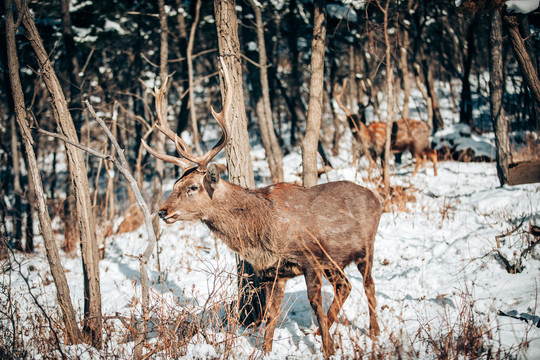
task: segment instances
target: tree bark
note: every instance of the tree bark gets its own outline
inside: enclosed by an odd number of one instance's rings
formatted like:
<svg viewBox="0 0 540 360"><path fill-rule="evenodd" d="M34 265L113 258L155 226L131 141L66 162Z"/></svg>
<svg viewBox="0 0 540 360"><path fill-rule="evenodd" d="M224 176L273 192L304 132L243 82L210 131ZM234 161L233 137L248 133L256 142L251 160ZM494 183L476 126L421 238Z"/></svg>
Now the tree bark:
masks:
<svg viewBox="0 0 540 360"><path fill-rule="evenodd" d="M478 22L478 16L475 16L472 20L468 27L466 41L467 39L467 45L465 53L465 58L463 67L462 89L460 107L460 122L468 125L472 128L472 94L470 81L473 59L476 52L475 39L474 35Z"/></svg>
<svg viewBox="0 0 540 360"><path fill-rule="evenodd" d="M28 168L28 172L35 190L35 199L38 210L41 231L51 272L57 292L57 299L62 313L65 326L65 332L68 344L78 343L83 339L77 324L77 317L71 301L69 288L60 259L45 198L45 194L39 171L36 157L33 148L33 141L26 118L24 95L19 75L19 66L15 38L15 31L12 8L12 0L6 0L5 5L6 33L8 62L15 114L24 145Z"/></svg>
<svg viewBox="0 0 540 360"><path fill-rule="evenodd" d="M10 116L11 138L11 142L13 182L14 204L14 208L12 209L13 233L12 243L14 248L20 251L23 251L23 230L22 232L23 224L22 197L23 192L22 189L20 176L21 172L20 165L20 155L19 150L15 116Z"/></svg>
<svg viewBox="0 0 540 360"><path fill-rule="evenodd" d="M520 28L521 18L517 15L507 14L505 10L501 9L500 11L504 28L509 36L511 42L515 57L519 65L524 80L528 86L533 96L536 107L540 107L540 80L538 76L538 73L530 56L529 55L525 41L521 35ZM540 119L536 119L537 130L540 127Z"/></svg>
<svg viewBox="0 0 540 360"><path fill-rule="evenodd" d="M259 67L262 96L257 102L258 114L258 122L261 134L261 138L264 146L273 184L274 183L282 182L284 178L283 171L283 163L281 149L276 135L274 130L268 79L266 46L264 36L264 27L261 10L254 0L248 0L255 13L256 27L259 55Z"/></svg>
<svg viewBox="0 0 540 360"><path fill-rule="evenodd" d="M303 172L302 174L303 186L308 187L316 185L318 181L317 156L317 147L322 118L323 106L324 74L325 43L326 39L326 12L324 0L314 0L313 21L314 26L313 31L312 45L311 66L310 95L308 109L308 116L305 136L301 143Z"/></svg>
<svg viewBox="0 0 540 360"><path fill-rule="evenodd" d="M408 29L404 28L402 30L402 38L400 50L400 57L399 57L401 73L402 74L403 92L404 95L403 100L403 105L402 112L401 116L405 119L409 119L409 108L411 88L410 72L409 71L407 54L409 46L409 34Z"/></svg>
<svg viewBox="0 0 540 360"><path fill-rule="evenodd" d="M497 172L501 186L508 183L509 167L511 160L510 144L508 133L508 122L502 104L504 89L503 62L503 48L502 25L500 12L496 11L492 11L491 15L490 32L490 49L491 55L489 60L490 70L490 78L489 82L491 118L493 123L497 155Z"/></svg>
<svg viewBox="0 0 540 360"><path fill-rule="evenodd" d="M387 100L386 138L385 140L384 153L383 181L385 190L387 195L390 193L390 169L391 145L391 139L394 120L393 107L394 107L393 98L393 73L392 60L390 48L390 42L388 34L388 25L389 21L388 17L389 5L390 0L386 0L384 9L379 3L379 6L384 15L384 20L383 24L385 44L386 48L385 53L386 70Z"/></svg>
<svg viewBox="0 0 540 360"><path fill-rule="evenodd" d="M99 259L92 207L86 168L82 152L71 145L66 145L69 170L71 179L74 189L77 213L77 224L81 243L85 293L84 312L84 329L86 340L97 348L102 348L102 325L101 302L99 270ZM76 130L61 87L51 62L45 49L34 21L28 9L23 6L22 0L15 0L19 11L24 10L22 17L22 22L26 30L26 35L36 55L45 84L52 98L52 108L54 117L62 133L74 142L78 142Z"/></svg>
<svg viewBox="0 0 540 360"><path fill-rule="evenodd" d="M193 136L193 142L195 147L195 151L199 154L201 154L201 149L199 144L200 136L198 130L198 126L197 113L194 98L194 87L195 89L194 80L193 57L193 48L199 17L201 4L201 0L197 0L195 7L195 13L193 21L191 27L187 49L187 63L188 71L189 93L189 100L190 114Z"/></svg>
<svg viewBox="0 0 540 360"><path fill-rule="evenodd" d="M289 99L291 100L291 104L289 105L291 118L290 139L290 145L295 147L298 143L298 123L305 118L304 105L303 107L301 96L300 85L303 83L302 74L299 67L299 59L297 22L298 20L296 16L297 10L296 0L289 0L289 10L288 19L290 35L289 34L288 42L290 53L291 69L291 73L289 85L290 91Z"/></svg>
<svg viewBox="0 0 540 360"><path fill-rule="evenodd" d="M242 83L242 74L240 45L238 35L238 27L235 4L235 0L214 0L214 6L219 48L219 54L223 58L230 73L232 88L226 90L234 92L231 107L231 124L228 124L231 139L225 148L229 177L229 181L246 188L254 188L255 184L253 170L250 155L249 136L247 130L247 124ZM261 316L264 305L264 295L261 290L257 296L258 280L251 265L237 256L238 281L240 290L238 304L240 323L246 326L257 321ZM222 95L226 93L222 85Z"/></svg>

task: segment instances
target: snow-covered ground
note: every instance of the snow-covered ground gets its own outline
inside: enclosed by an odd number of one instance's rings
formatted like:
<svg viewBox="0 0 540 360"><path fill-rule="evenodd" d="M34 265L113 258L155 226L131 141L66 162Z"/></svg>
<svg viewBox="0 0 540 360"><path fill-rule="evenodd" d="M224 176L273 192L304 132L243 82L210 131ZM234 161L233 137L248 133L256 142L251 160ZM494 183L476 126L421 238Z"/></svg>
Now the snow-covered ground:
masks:
<svg viewBox="0 0 540 360"><path fill-rule="evenodd" d="M484 341L477 347L503 358L510 357L540 359L540 339L538 299L540 280L540 247L521 256L533 238L526 233L531 224L540 225L540 184L499 187L494 163L468 163L445 161L439 163L439 175L434 177L431 163L412 178L412 167L407 157L393 179L393 184L406 188L415 199L407 204L406 210L383 213L375 245L374 277L381 335L373 343L368 336L368 311L360 274L354 266L345 269L353 289L340 314L340 322L330 330L337 345L336 358L356 358L363 354L384 354L390 358L433 358L449 343L456 344L476 335ZM200 223L177 223L168 226L162 223L162 236L158 246L162 282L158 283L157 258L153 257L149 267L155 316L172 317L184 312L204 325L203 331L190 339L183 357L188 358L261 358L259 331L229 326L227 331L215 318L225 314L225 304L235 298L235 256ZM134 232L110 236L106 241L105 259L100 262L103 310L104 316L139 316L137 300L140 295L137 261L125 255L142 253L146 245L146 236L142 227ZM303 277L288 281L280 324L275 332L273 350L268 359L282 359L286 357L297 359L323 358L320 337L315 335L317 326L306 295ZM49 311L55 312L55 293L42 244L38 242L35 255L16 255L22 267L14 266L0 275L3 284L9 284L12 298L20 305L20 318L29 320L39 311L28 294L28 288L21 275L26 276L37 301ZM132 355L133 343L122 339L125 329L118 320L110 319L106 322L118 331L108 341L108 350L97 353L82 345L65 348L66 352L92 358L106 357L110 354ZM345 147L339 156L331 159L335 169L322 175L321 182L348 179L372 188L365 180L365 171L356 172L350 165L351 155ZM62 257L74 303L81 317L83 305L83 285L80 258ZM284 160L287 181L297 181L301 163L300 152L292 152ZM265 180L264 152L257 147L253 152L255 171ZM502 257L513 263L521 261L522 272L515 274L507 273ZM325 282L323 296L325 307L330 305L333 288ZM4 330L8 325L1 314ZM164 185L170 191L172 180ZM518 228L510 235L496 238ZM40 350L34 349L37 358Z"/></svg>

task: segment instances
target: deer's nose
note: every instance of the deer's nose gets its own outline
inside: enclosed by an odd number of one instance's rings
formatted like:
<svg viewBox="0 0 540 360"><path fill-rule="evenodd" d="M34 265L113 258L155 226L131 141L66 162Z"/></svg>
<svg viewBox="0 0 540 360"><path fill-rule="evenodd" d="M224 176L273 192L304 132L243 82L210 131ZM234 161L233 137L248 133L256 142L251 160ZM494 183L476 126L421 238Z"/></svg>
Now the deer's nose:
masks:
<svg viewBox="0 0 540 360"><path fill-rule="evenodd" d="M158 214L161 219L165 220L167 216L167 210L162 210L164 209L160 210L159 210Z"/></svg>

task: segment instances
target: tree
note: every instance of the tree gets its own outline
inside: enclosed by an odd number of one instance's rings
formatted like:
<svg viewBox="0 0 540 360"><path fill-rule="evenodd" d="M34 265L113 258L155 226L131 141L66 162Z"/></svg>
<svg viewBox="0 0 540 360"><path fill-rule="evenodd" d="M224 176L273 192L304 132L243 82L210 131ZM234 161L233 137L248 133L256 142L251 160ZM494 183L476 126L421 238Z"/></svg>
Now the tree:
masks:
<svg viewBox="0 0 540 360"><path fill-rule="evenodd" d="M254 188L255 184L250 154L249 138L247 130L247 120L244 103L240 46L238 35L238 27L235 4L235 0L214 0L214 7L218 37L219 53L225 62L231 76L232 89L226 89L233 92L233 98L231 108L231 124L228 124L231 138L225 149L229 177L229 181L246 188ZM238 307L240 311L240 322L246 326L258 320L262 314L264 294L257 296L256 291L259 285L251 264L237 257L240 294ZM221 94L226 94L223 89Z"/></svg>
<svg viewBox="0 0 540 360"><path fill-rule="evenodd" d="M187 57L188 80L189 88L189 105L193 136L193 141L195 148L196 152L200 154L201 150L199 145L200 135L199 137L197 115L195 103L195 93L194 95L195 87L194 77L193 60L193 48L195 37L195 35L198 23L201 5L201 0L197 0L195 7L195 13L194 18L192 22L187 49L186 57Z"/></svg>
<svg viewBox="0 0 540 360"><path fill-rule="evenodd" d="M261 10L258 4L253 0L248 0L255 14L257 38L259 54L259 60L258 67L260 75L261 91L261 97L257 100L256 109L258 122L262 140L270 170L273 183L283 182L283 163L281 150L274 130L272 111L270 101L270 95L268 79L266 46L264 38L264 27Z"/></svg>
<svg viewBox="0 0 540 360"><path fill-rule="evenodd" d="M304 138L301 144L302 152L302 162L303 168L302 179L304 187L310 187L316 185L318 180L317 159L317 149L323 110L324 67L326 32L326 12L324 0L315 0L313 11L313 34L312 43L310 92L306 130Z"/></svg>
<svg viewBox="0 0 540 360"><path fill-rule="evenodd" d="M89 342L97 348L101 347L102 322L99 268L99 259L95 227L86 168L82 151L70 145L66 145L70 177L74 189L76 204L77 227L79 232L82 251L85 296L84 309L85 315L83 329ZM51 62L45 49L34 21L28 9L22 0L16 0L16 4L26 31L26 36L31 44L41 69L44 81L52 99L53 115L62 133L72 141L79 142L73 121L69 112L65 97Z"/></svg>
<svg viewBox="0 0 540 360"><path fill-rule="evenodd" d="M57 293L57 298L63 317L66 336L68 344L74 344L82 341L82 336L77 324L76 314L71 301L70 291L60 259L49 215L49 210L46 203L45 194L35 154L33 148L33 141L27 121L24 95L19 75L19 63L15 40L15 26L13 16L13 7L12 0L5 0L6 38L8 63L15 115L23 141L28 166L28 170L33 186L40 224L41 233L43 237L47 257Z"/></svg>
<svg viewBox="0 0 540 360"><path fill-rule="evenodd" d="M508 183L508 178L509 164L511 161L510 145L508 133L508 122L502 104L502 99L504 91L503 60L503 44L501 15L499 11L491 11L490 42L490 77L489 81L491 118L494 127L497 156L497 172L501 186Z"/></svg>
<svg viewBox="0 0 540 360"><path fill-rule="evenodd" d="M511 42L515 57L520 67L523 78L530 90L532 94L536 109L540 108L540 81L536 67L527 49L525 39L521 36L520 25L524 19L523 15L511 14L507 13L505 8L501 8L500 10L503 26L509 36ZM536 119L536 127L540 129L540 119Z"/></svg>

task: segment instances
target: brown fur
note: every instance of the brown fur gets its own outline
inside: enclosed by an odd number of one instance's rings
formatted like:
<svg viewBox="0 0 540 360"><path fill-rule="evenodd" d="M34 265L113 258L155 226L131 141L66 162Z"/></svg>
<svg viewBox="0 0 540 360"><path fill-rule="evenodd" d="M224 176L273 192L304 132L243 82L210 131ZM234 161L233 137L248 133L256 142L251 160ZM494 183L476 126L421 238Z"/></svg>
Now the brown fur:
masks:
<svg viewBox="0 0 540 360"><path fill-rule="evenodd" d="M273 337L287 279L300 275L305 275L309 299L320 325L325 355L333 353L333 342L329 334L329 328L335 321L338 313L349 294L351 286L343 272L344 267L354 262L364 277L364 285L369 305L371 335L377 335L379 331L375 313L376 304L374 284L371 274L375 236L382 211L381 205L373 193L367 189L348 181L332 182L308 188L282 183L255 190L248 190L222 180L215 181L215 174L210 175L193 170L176 183L171 194L160 211L160 215L168 224L180 220L200 220L233 250L252 264L266 291L267 296L265 317L266 323L263 350L271 351ZM323 314L321 294L322 276L326 277L335 288L335 298L327 314ZM210 167L208 173L218 169Z"/></svg>

